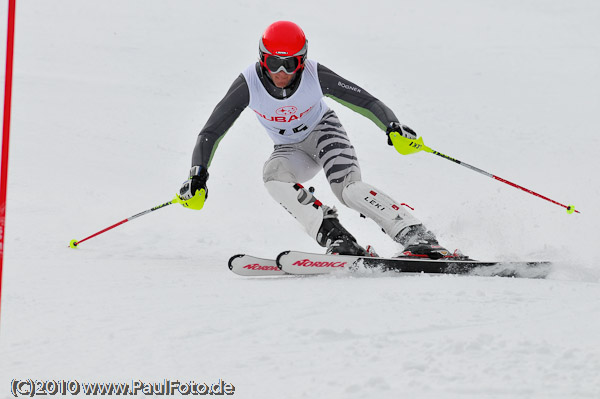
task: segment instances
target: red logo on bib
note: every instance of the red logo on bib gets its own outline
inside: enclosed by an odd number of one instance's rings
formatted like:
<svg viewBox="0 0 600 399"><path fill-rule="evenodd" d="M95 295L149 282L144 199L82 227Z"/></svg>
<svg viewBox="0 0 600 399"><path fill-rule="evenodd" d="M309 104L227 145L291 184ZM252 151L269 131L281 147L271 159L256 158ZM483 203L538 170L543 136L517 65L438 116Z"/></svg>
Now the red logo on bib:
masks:
<svg viewBox="0 0 600 399"><path fill-rule="evenodd" d="M276 110L276 113L279 115L286 115L284 116L294 115L297 111L297 107L293 106L285 106Z"/></svg>

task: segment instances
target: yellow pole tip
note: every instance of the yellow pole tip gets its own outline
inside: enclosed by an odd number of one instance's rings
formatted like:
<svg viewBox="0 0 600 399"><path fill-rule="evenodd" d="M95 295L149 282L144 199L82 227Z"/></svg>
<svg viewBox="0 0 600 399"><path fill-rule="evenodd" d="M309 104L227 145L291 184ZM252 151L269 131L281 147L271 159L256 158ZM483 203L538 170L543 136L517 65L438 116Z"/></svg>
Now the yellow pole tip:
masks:
<svg viewBox="0 0 600 399"><path fill-rule="evenodd" d="M78 241L74 239L70 241L69 247L74 249L77 248L78 242Z"/></svg>
<svg viewBox="0 0 600 399"><path fill-rule="evenodd" d="M569 214L573 214L575 212L575 208L574 205L569 205L567 208L567 213Z"/></svg>

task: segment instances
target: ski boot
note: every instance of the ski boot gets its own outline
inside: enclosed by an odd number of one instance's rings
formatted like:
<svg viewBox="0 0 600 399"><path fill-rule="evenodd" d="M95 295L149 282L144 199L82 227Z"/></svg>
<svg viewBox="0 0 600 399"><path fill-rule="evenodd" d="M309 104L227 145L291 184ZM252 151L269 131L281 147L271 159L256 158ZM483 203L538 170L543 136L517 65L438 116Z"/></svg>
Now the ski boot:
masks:
<svg viewBox="0 0 600 399"><path fill-rule="evenodd" d="M324 210L324 218L318 233L317 236L317 242L322 246L327 248L326 253L329 254L344 255L369 256L369 253L357 243L355 238L342 226L338 218L335 208L331 208Z"/></svg>
<svg viewBox="0 0 600 399"><path fill-rule="evenodd" d="M413 225L404 229L395 237L395 241L404 246L402 254L396 257L420 258L439 259L445 259L447 258L460 259L465 257L457 251L453 253L440 245L432 232L426 230L423 225Z"/></svg>

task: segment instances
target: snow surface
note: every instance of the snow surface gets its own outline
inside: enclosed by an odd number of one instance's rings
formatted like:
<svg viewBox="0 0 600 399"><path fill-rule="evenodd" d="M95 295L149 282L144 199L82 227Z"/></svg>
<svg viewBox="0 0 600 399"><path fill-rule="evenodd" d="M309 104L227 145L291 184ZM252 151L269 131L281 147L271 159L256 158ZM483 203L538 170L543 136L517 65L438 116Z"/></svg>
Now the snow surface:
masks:
<svg viewBox="0 0 600 399"><path fill-rule="evenodd" d="M221 378L235 385L237 398L600 398L600 267L597 260L600 184L598 117L600 102L600 5L596 0L455 0L327 2L148 0L54 0L50 2L18 1L12 129L0 340L0 398L8 397L12 378L63 379L86 381L161 381L165 378L213 382ZM238 252L270 257L285 249L321 251L262 187L262 166L273 147L251 111L245 111L221 143L210 171L208 203L200 213L173 205L114 229L71 250L66 245L134 214L170 200L187 174L197 133L236 75L257 56L257 40L269 22L291 18L303 27L310 41L310 56L378 96L435 149L561 202L575 204L582 214L569 215L562 208L424 152L405 158L386 145L384 135L370 121L329 100L347 129L360 157L364 179L415 208L415 214L437 233L443 244L479 259L551 259L557 263L548 280L416 275L355 277L347 275L306 278L242 278L228 271L227 259ZM342 207L341 219L361 242L371 244L386 256L400 249L373 224ZM321 174L312 182L322 203L337 204Z"/></svg>

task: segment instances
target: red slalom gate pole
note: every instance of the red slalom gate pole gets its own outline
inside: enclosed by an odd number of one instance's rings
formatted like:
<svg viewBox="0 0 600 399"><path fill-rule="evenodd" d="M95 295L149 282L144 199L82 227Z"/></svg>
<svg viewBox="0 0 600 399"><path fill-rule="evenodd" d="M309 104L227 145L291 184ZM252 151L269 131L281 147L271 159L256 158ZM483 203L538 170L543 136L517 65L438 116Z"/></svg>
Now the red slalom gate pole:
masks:
<svg viewBox="0 0 600 399"><path fill-rule="evenodd" d="M8 0L8 7L7 43L6 54L5 89L4 104L4 114L1 162L0 187L0 304L1 302L4 247L7 188L8 164L9 143L12 89L13 60L14 46L15 14L16 0Z"/></svg>

